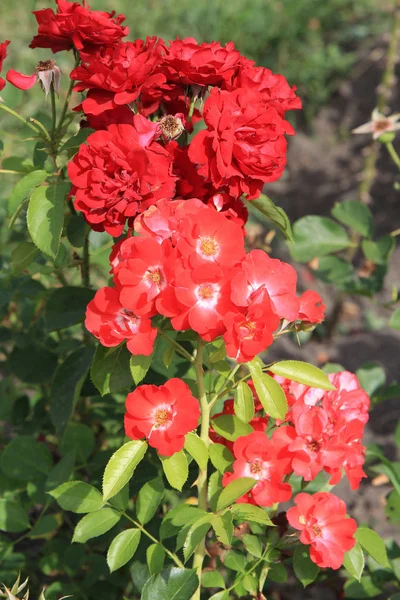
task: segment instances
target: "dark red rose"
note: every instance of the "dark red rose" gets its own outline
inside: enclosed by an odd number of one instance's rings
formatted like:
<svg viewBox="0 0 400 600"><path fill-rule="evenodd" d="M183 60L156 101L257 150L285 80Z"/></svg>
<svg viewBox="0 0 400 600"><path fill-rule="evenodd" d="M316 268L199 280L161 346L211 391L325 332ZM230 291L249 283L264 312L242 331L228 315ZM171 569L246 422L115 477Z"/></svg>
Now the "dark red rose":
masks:
<svg viewBox="0 0 400 600"><path fill-rule="evenodd" d="M38 34L33 39L30 45L31 48L50 48L54 53L75 48L79 51L90 52L97 46L112 46L129 33L129 29L121 25L125 19L124 15L115 16L115 12L92 11L84 0L82 5L77 2L70 2L66 0L56 0L58 9L56 13L51 9L47 8L33 12L39 25Z"/></svg>
<svg viewBox="0 0 400 600"><path fill-rule="evenodd" d="M158 129L158 125L149 121L140 115L136 115L133 120L133 125L110 125L106 130L98 131L90 135L68 166L68 171L75 195L75 208L81 211L95 231L107 231L110 235L117 236L122 234L126 221L132 221L135 216L162 198L172 199L175 189L175 178L172 174L170 154L154 138Z"/></svg>
<svg viewBox="0 0 400 600"><path fill-rule="evenodd" d="M174 81L189 85L193 84L203 86L214 85L218 86L225 82L230 82L237 71L240 63L241 55L235 48L232 41L224 46L217 42L199 44L194 38L172 40L163 58L161 70L166 76L168 81Z"/></svg>
<svg viewBox="0 0 400 600"><path fill-rule="evenodd" d="M0 73L1 73L4 61L7 56L7 48L10 43L11 42L7 40L4 42L0 43ZM2 78L0 78L0 91L5 87L6 83L6 81Z"/></svg>
<svg viewBox="0 0 400 600"><path fill-rule="evenodd" d="M282 175L286 162L286 143L285 134L294 134L294 130L288 122L283 119L274 107L266 107L261 94L255 90L241 88L230 92L214 88L206 102L203 117L208 128L199 132L193 139L189 148L189 159L199 166L198 173L217 188L227 187L231 196L236 197L246 194L250 200L258 197L264 183L274 181Z"/></svg>

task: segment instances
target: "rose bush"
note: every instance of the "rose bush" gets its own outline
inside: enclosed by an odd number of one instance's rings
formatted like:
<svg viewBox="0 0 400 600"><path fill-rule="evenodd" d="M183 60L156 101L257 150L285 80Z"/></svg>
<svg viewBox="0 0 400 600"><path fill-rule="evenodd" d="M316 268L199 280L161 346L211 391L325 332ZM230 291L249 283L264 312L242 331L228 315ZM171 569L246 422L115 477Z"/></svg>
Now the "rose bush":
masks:
<svg viewBox="0 0 400 600"><path fill-rule="evenodd" d="M35 12L39 27L30 47L73 51L75 61L69 89L57 120L58 71L54 61L39 64L36 75L51 98L51 128L37 119L26 120L3 102L0 109L21 121L34 132L36 155L10 197L11 227L20 228L24 210L32 242L23 242L14 249L9 299L22 292L30 299L22 312L10 310L9 327L16 332L15 345L7 351L11 374L27 384L40 384L38 396L27 395L28 413L16 425L11 401L11 426L16 428L2 453L0 463L7 490L0 502L0 528L4 533L7 559L29 539L80 543L41 570L51 578L65 560L67 574L86 570L83 589L102 597L199 599L264 598L272 581L285 581L291 568L304 586L343 566L353 578L361 578L364 548L383 567L389 566L386 550L378 535L348 517L345 503L330 490L346 475L354 491L365 476L366 449L362 441L371 401L356 376L340 368L330 375L301 360L270 361L264 353L279 336L313 330L325 317L325 302L315 290L297 291L296 269L262 250L248 248L246 233L248 210L259 210L296 246L286 214L261 192L264 184L280 178L286 165L287 136L296 133L286 118L287 111L301 108L301 101L285 79L243 57L233 44L199 43L192 38L125 42L124 16L91 10L86 4L57 0L57 11L48 8ZM8 84L27 89L22 74L9 70ZM78 585L64 585L67 592L86 599ZM86 94L78 105L70 102L72 91ZM41 422L40 437L32 438L30 425ZM8 40L0 46L0 68L6 55ZM105 576L104 565L123 579ZM92 540L102 536L99 548L92 552ZM34 508L27 510L27 498L34 499ZM124 583L130 564L132 582ZM79 128L71 124L75 116L80 118Z"/></svg>

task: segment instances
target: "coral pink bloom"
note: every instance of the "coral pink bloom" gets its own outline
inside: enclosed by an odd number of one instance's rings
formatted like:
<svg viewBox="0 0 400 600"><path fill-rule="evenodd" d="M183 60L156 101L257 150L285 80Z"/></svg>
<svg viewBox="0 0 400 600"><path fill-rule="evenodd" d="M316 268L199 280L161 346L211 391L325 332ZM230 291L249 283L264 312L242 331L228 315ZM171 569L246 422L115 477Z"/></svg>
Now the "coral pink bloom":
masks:
<svg viewBox="0 0 400 600"><path fill-rule="evenodd" d="M70 2L66 0L56 0L58 9L56 13L49 8L33 11L38 24L38 34L33 39L30 45L31 48L50 48L54 53L74 48L87 52L99 46L113 45L129 33L129 29L120 25L125 19L124 15L115 16L115 12L110 13L98 11L91 11L84 0L82 5L77 2Z"/></svg>
<svg viewBox="0 0 400 600"><path fill-rule="evenodd" d="M354 490L358 489L362 479L367 477L362 467L365 461L365 454L366 448L360 443L364 432L364 423L358 420L352 420L343 426L339 425L337 433L334 432L331 438L326 445L327 463L324 468L331 476L329 483L334 486L341 480L343 470L348 478L351 488ZM329 466L330 449L332 446L334 451L340 446L344 449L344 457L341 466L335 465L335 459L333 467Z"/></svg>
<svg viewBox="0 0 400 600"><path fill-rule="evenodd" d="M240 226L218 213L212 207L205 207L204 209L190 215L183 219L180 230L181 234L176 247L192 268L206 263L219 265L223 267L232 267L241 261L245 255L243 230Z"/></svg>
<svg viewBox="0 0 400 600"><path fill-rule="evenodd" d="M157 329L152 326L150 319L137 317L132 311L123 307L119 301L119 293L115 288L105 287L98 290L94 298L87 307L85 325L88 330L100 341L103 346L112 347L119 345L123 341L127 340L127 348L133 354L148 355L152 354L155 339L157 335Z"/></svg>
<svg viewBox="0 0 400 600"><path fill-rule="evenodd" d="M354 535L357 529L356 520L346 517L347 510L345 502L329 492L320 492L313 495L302 493L298 494L295 499L296 507L290 508L287 512L287 517L291 526L301 531L300 540L303 544L311 545L310 552L310 559L322 568L330 567L338 570L343 563L345 553L352 549L356 542Z"/></svg>
<svg viewBox="0 0 400 600"><path fill-rule="evenodd" d="M227 313L224 318L224 323L226 330L223 337L225 342L228 356L239 362L249 362L259 353L266 350L274 341L273 334L279 326L280 319L271 307L271 303L265 297L262 304L253 304L241 312L237 311Z"/></svg>
<svg viewBox="0 0 400 600"><path fill-rule="evenodd" d="M120 261L115 273L115 280L119 291L119 300L124 307L130 309L137 315L145 317L153 316L159 312L159 304L161 296L169 293L169 281L167 264L172 252L172 247L168 239L159 245L155 240L148 238L133 237L125 240L120 249L120 255L124 256L124 260Z"/></svg>
<svg viewBox="0 0 400 600"><path fill-rule="evenodd" d="M173 378L164 385L159 386L151 385L141 385L128 395L126 400L125 431L126 435L132 439L138 439L147 438L149 445L157 449L162 456L170 456L184 448L185 434L197 428L200 411L198 400L192 395L189 387L181 379Z"/></svg>
<svg viewBox="0 0 400 600"><path fill-rule="evenodd" d="M194 329L205 341L211 341L224 332L223 316L234 307L230 299L230 286L231 274L230 270L225 270L213 263L206 263L190 271L181 260L176 262L174 275L175 279L174 286L176 313L171 320L172 326L177 330ZM169 312L161 312L167 316ZM164 307L168 309L165 302Z"/></svg>
<svg viewBox="0 0 400 600"><path fill-rule="evenodd" d="M263 302L264 296L271 300L273 309L280 318L290 321L296 320L299 312L299 300L296 294L297 275L292 266L277 259L272 259L262 250L253 250L247 254L241 264L240 269L232 281L232 300L238 306L247 306L251 303Z"/></svg>
<svg viewBox="0 0 400 600"><path fill-rule="evenodd" d="M304 292L300 298L300 307L299 312L298 319L304 322L313 323L321 323L324 319L326 306L323 304L322 299L318 293L313 290L309 290Z"/></svg>
<svg viewBox="0 0 400 600"><path fill-rule="evenodd" d="M327 392L323 400L323 405L333 422L337 421L340 417L344 417L347 422L353 419L361 420L365 425L369 417L368 413L370 406L370 400L368 395L361 387L355 374L345 371L329 375L330 380L337 390Z"/></svg>
<svg viewBox="0 0 400 600"><path fill-rule="evenodd" d="M273 442L269 440L265 433L256 431L248 435L238 438L234 443L233 449L235 458L233 465L233 473L225 473L222 480L224 486L237 479L247 477L255 479L257 482L249 493L240 498L237 502L256 504L260 506L267 507L279 502L284 502L290 499L292 494L291 485L282 482L285 471L286 463L278 459Z"/></svg>
<svg viewBox="0 0 400 600"><path fill-rule="evenodd" d="M0 73L1 73L4 61L7 56L7 48L11 41L7 40L4 42L0 43ZM2 78L0 78L0 91L5 87L6 83L6 81Z"/></svg>

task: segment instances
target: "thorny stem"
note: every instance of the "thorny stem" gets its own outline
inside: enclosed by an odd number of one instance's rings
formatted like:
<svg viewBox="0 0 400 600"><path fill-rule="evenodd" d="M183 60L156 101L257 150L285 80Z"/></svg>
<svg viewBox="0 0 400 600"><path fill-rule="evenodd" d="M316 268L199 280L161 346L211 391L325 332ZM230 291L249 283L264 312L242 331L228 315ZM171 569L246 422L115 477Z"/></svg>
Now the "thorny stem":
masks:
<svg viewBox="0 0 400 600"><path fill-rule="evenodd" d="M205 387L203 365L203 353L205 342L201 339L198 344L195 360L195 367L198 392L201 410L201 422L200 437L208 448L209 442L210 414L210 407L207 401L207 397ZM204 538L198 546L194 554L193 563L193 568L197 570L199 581L199 586L191 600L200 600L201 590L201 575L203 563L206 551ZM199 468L199 473L197 481L198 497L198 507L203 510L207 510L207 497L208 493L207 478L207 464L204 469Z"/></svg>
<svg viewBox="0 0 400 600"><path fill-rule="evenodd" d="M174 562L179 568L185 568L184 565L178 557L164 546L162 543L153 536L144 528L142 524L138 522L131 517L124 511L122 511L122 515L132 523L137 528L152 541L156 543L162 547L166 553Z"/></svg>

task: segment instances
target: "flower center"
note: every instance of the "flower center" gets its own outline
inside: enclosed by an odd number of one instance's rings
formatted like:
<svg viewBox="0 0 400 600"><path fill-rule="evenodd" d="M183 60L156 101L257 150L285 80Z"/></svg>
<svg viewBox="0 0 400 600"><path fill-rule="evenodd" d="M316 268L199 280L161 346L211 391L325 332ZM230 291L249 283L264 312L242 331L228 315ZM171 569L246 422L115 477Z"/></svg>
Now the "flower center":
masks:
<svg viewBox="0 0 400 600"><path fill-rule="evenodd" d="M320 537L322 534L322 529L317 525L313 525L312 528L313 534L314 532L315 537Z"/></svg>
<svg viewBox="0 0 400 600"><path fill-rule="evenodd" d="M256 475L260 473L262 469L261 464L259 463L252 463L250 466L250 472L254 475Z"/></svg>
<svg viewBox="0 0 400 600"><path fill-rule="evenodd" d="M320 444L316 441L314 440L312 440L307 443L307 448L312 452L318 452L320 448Z"/></svg>
<svg viewBox="0 0 400 600"><path fill-rule="evenodd" d="M155 427L160 427L166 425L172 419L172 415L171 412L166 409L158 409L155 413L154 417L155 423Z"/></svg>
<svg viewBox="0 0 400 600"><path fill-rule="evenodd" d="M386 119L382 119L375 122L375 130L379 132L380 131L385 131L390 125L390 121Z"/></svg>
<svg viewBox="0 0 400 600"><path fill-rule="evenodd" d="M305 525L306 523L306 519L302 514L299 518L299 522L301 525Z"/></svg>
<svg viewBox="0 0 400 600"><path fill-rule="evenodd" d="M242 337L246 339L250 339L254 337L255 330L257 325L253 322L249 321L243 321L240 325L240 332Z"/></svg>
<svg viewBox="0 0 400 600"><path fill-rule="evenodd" d="M39 61L38 66L37 64L36 70L37 72L44 71L48 71L54 69L56 62L53 60L47 60L45 61Z"/></svg>
<svg viewBox="0 0 400 600"><path fill-rule="evenodd" d="M202 299L206 300L212 298L214 294L214 292L213 288L209 285L204 285L199 287L198 293L201 298Z"/></svg>
<svg viewBox="0 0 400 600"><path fill-rule="evenodd" d="M146 274L147 279L156 284L156 285L160 285L162 283L163 279L163 275L160 269L155 269L151 271L149 270Z"/></svg>
<svg viewBox="0 0 400 600"><path fill-rule="evenodd" d="M219 249L219 248L218 244L214 238L202 238L200 242L200 252L204 255L208 257L214 256L218 253Z"/></svg>

